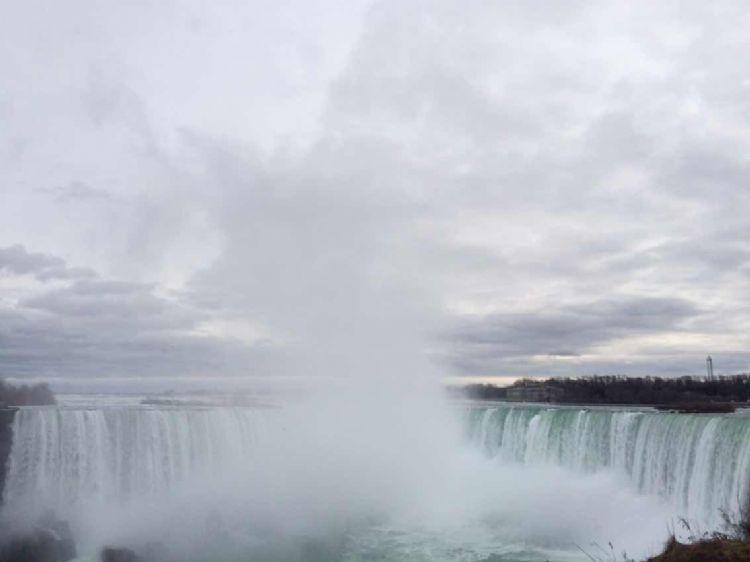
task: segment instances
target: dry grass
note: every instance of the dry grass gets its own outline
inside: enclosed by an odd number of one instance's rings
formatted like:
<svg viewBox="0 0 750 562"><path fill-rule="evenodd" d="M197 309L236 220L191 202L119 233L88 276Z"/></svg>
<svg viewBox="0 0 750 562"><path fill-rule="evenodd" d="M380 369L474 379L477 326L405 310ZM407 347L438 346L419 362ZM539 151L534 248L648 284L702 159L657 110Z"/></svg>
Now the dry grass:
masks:
<svg viewBox="0 0 750 562"><path fill-rule="evenodd" d="M663 552L657 556L649 559L648 562L750 562L750 508L745 508L741 514L739 521L733 520L725 513L723 515L728 533L717 533L699 538L691 537L690 542L686 544L678 542L673 535L667 543ZM688 524L683 520L685 527L690 530Z"/></svg>
<svg viewBox="0 0 750 562"><path fill-rule="evenodd" d="M750 543L740 539L713 537L689 544L682 544L672 538L666 546L664 552L650 559L649 562L750 562Z"/></svg>

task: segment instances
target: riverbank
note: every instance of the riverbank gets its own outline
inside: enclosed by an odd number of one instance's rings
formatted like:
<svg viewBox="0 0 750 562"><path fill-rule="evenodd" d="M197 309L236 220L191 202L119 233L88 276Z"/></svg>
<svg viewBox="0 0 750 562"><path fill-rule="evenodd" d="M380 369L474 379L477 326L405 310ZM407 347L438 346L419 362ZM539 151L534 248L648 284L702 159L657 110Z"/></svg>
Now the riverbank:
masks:
<svg viewBox="0 0 750 562"><path fill-rule="evenodd" d="M472 384L449 387L448 391L453 397L480 400L560 404L558 405L647 406L659 409L687 413L731 413L737 408L750 406L750 375L744 374L711 379L687 377L674 378L603 376L577 378L521 379L508 386L498 386L486 384Z"/></svg>
<svg viewBox="0 0 750 562"><path fill-rule="evenodd" d="M684 403L664 404L654 405L654 408L660 411L664 411L680 413L731 413L735 412L737 407L735 404L722 402L703 402L701 403Z"/></svg>
<svg viewBox="0 0 750 562"><path fill-rule="evenodd" d="M741 514L736 521L732 521L726 514L724 518L727 529L723 532L719 532L701 537L690 536L687 543L680 543L673 535L666 545L663 552L647 561L648 562L750 562L750 500L746 499L745 507L741 509Z"/></svg>
<svg viewBox="0 0 750 562"><path fill-rule="evenodd" d="M666 546L664 552L648 560L649 562L750 562L750 543L744 540L722 537L702 540L694 543L684 544L677 541L673 538Z"/></svg>

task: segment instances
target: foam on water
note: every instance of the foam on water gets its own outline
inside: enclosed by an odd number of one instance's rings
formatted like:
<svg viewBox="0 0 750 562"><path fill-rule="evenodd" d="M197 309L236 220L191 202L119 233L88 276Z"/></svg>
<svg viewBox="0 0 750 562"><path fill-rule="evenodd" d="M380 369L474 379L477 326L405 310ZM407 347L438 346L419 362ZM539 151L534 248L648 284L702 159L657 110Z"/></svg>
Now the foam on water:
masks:
<svg viewBox="0 0 750 562"><path fill-rule="evenodd" d="M750 418L740 415L682 415L611 409L552 408L530 405L451 407L449 424L439 411L407 401L378 405L377 401L313 401L277 409L261 410L242 407L170 407L127 404L22 408L15 418L5 494L5 514L36 513L51 506L72 523L82 552L92 558L103 544L135 545L158 539L184 560L377 561L586 560L579 547L592 553L613 541L618 554L644 555L658 548L679 516L689 516L704 530L719 528L722 509L733 513L747 494L750 471Z"/></svg>
<svg viewBox="0 0 750 562"><path fill-rule="evenodd" d="M682 414L604 409L556 408L533 406L500 405L495 407L473 409L469 415L470 438L491 456L526 464L551 464L568 468L578 473L587 473L609 469L614 471L641 493L662 496L680 516L688 518L704 529L718 529L723 521L722 512L736 519L750 488L750 418L746 415L728 415Z"/></svg>

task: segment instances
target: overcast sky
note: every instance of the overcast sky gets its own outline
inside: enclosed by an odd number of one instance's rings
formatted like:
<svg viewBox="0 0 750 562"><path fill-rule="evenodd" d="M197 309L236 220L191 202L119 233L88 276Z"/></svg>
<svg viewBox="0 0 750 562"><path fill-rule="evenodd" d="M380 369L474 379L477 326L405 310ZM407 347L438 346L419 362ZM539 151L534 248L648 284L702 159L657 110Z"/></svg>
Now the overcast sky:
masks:
<svg viewBox="0 0 750 562"><path fill-rule="evenodd" d="M244 0L111 2L30 0L4 3L0 44L0 375L19 378L308 376L429 370L448 375L699 374L709 352L719 372L750 371L750 9L747 2L611 2L548 1L466 2Z"/></svg>

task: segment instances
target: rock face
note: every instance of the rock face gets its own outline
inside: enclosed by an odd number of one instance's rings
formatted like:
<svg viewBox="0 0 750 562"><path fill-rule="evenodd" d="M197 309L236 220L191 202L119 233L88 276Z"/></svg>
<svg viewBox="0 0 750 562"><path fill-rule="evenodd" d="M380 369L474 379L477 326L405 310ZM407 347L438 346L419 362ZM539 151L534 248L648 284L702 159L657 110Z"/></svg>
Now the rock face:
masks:
<svg viewBox="0 0 750 562"><path fill-rule="evenodd" d="M109 546L102 549L100 553L100 562L168 562L172 559L166 546L159 542L151 542L140 546L135 549Z"/></svg>
<svg viewBox="0 0 750 562"><path fill-rule="evenodd" d="M2 499L3 495L7 469L7 462L11 449L13 438L13 431L12 427L17 408L0 408L0 504Z"/></svg>
<svg viewBox="0 0 750 562"><path fill-rule="evenodd" d="M0 562L68 562L76 557L76 547L69 527L66 522L54 519L45 518L28 533L11 535L5 539L0 547Z"/></svg>

